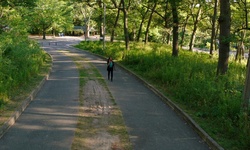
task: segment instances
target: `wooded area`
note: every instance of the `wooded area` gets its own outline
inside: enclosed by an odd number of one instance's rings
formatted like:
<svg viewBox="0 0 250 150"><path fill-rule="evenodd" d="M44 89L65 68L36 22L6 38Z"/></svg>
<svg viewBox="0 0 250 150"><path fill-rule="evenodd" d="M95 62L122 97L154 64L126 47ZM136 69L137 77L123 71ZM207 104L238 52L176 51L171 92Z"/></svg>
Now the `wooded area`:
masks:
<svg viewBox="0 0 250 150"><path fill-rule="evenodd" d="M100 33L100 37L104 39L106 35L109 35L112 43L115 40L125 40L126 50L129 50L129 46L131 41L143 42L147 45L147 42L166 43L172 45L172 55L178 57L180 48L188 47L189 51L194 51L194 48L202 48L210 51L211 58L215 53L219 54L218 60L217 75L222 75L227 73L229 62L229 56L235 54L235 60L240 62L247 54L249 47L249 31L248 23L249 9L250 5L248 0L225 0L221 1L215 0L123 0L119 1L113 0L39 0L32 1L26 0L14 0L10 1L4 0L0 2L0 33L11 31L18 35L21 32L33 34L42 34L44 39L46 39L46 34L51 34L55 36L61 33L67 34L73 30L74 26L85 26L84 34L87 40L89 36L90 29L95 30L95 33ZM249 97L244 102L244 106L249 106Z"/></svg>
<svg viewBox="0 0 250 150"><path fill-rule="evenodd" d="M131 47L131 43L143 43L146 45L150 43L166 44L171 45L173 58L180 58L181 51L189 51L195 53L198 49L210 54L210 58L217 58L217 67L214 76L218 81L222 75L226 75L231 68L229 68L232 61L244 64L247 60L250 49L249 37L250 33L249 20L250 0L32 0L0 0L0 37L4 37L0 44L0 62L6 62L1 64L0 69L3 68L3 64L12 64L3 57L9 56L10 49L7 45L13 42L12 37L17 37L24 38L31 34L38 35L42 35L43 39L46 39L46 35L58 36L61 32L65 35L70 35L75 34L74 26L85 27L81 36L85 36L85 39L94 34L100 35L100 40L105 41L110 36L110 42L124 41L125 46L123 54L124 60ZM242 108L249 118L250 78L249 71L246 71L246 78L244 90L242 93ZM8 77L2 71L0 74L0 83ZM244 70L250 70L249 64ZM0 94L0 107L1 105L1 92Z"/></svg>

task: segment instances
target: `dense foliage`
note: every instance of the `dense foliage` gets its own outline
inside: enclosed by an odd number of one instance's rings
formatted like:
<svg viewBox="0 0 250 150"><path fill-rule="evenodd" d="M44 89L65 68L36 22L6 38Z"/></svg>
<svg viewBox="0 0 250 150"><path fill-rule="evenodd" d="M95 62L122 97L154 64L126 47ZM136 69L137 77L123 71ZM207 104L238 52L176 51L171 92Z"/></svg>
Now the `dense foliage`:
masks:
<svg viewBox="0 0 250 150"><path fill-rule="evenodd" d="M165 45L153 44L145 45L137 43L132 44L131 50L127 52L127 56L126 59L120 59L122 56L125 48L122 43L106 43L106 48L103 52L101 42L83 42L77 47L106 56L111 56L118 60L124 65L129 68L160 89L173 100L177 103L187 112L214 138L226 149L248 149L250 146L250 119L241 110L241 102L246 68L244 64L230 63L230 72L224 76L215 77L216 67L216 59L210 59L208 54L200 53L194 53L187 51L182 51L180 57L171 57L171 48Z"/></svg>
<svg viewBox="0 0 250 150"><path fill-rule="evenodd" d="M20 35L16 36L17 32L13 33L13 32L6 33L0 34L1 43L0 44L0 98L0 109L7 103L11 96L11 93L16 89L20 88L25 84L33 77L37 76L44 64L45 60L45 55L46 55L44 51L40 49L39 45L35 42L28 39L27 36Z"/></svg>

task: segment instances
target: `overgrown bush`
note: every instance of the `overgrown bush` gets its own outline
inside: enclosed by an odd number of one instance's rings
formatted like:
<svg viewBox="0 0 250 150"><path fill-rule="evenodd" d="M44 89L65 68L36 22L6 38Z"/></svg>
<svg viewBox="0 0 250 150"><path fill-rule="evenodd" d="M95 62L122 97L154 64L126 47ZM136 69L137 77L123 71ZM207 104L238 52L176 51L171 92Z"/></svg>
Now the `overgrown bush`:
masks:
<svg viewBox="0 0 250 150"><path fill-rule="evenodd" d="M36 42L29 40L27 36L23 35L16 33L9 32L7 33L2 33L0 36L1 41L0 46L0 102L0 107L4 105L8 100L12 91L18 88L22 87L22 85L28 82L30 78L36 76L39 72L39 70L43 64L45 60L45 53L41 50Z"/></svg>
<svg viewBox="0 0 250 150"><path fill-rule="evenodd" d="M184 109L214 138L226 149L248 149L250 146L250 123L249 114L244 114L241 109L242 95L244 85L246 70L245 64L236 63L232 61L229 66L229 70L227 74L223 76L216 76L217 58L211 59L208 54L200 53L195 53L187 51L181 51L179 57L171 57L171 46L149 43L148 45L144 45L141 43L131 43L129 52L124 49L124 43L108 43L107 42L105 52L100 53L107 56L111 56L119 61L126 66L162 90ZM96 49L100 49L100 43L94 42L82 42L77 47L94 52L96 52ZM123 57L125 53L127 57Z"/></svg>

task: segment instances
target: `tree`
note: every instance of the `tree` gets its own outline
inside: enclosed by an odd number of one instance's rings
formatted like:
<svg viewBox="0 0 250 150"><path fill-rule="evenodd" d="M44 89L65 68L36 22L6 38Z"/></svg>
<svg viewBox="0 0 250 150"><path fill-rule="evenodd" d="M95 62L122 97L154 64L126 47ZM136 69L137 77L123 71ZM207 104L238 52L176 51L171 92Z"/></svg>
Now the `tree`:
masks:
<svg viewBox="0 0 250 150"><path fill-rule="evenodd" d="M89 33L90 27L92 23L91 22L91 18L94 11L92 8L84 3L77 3L76 2L74 11L75 17L73 18L79 21L79 25L84 25L85 27L85 40L89 37Z"/></svg>
<svg viewBox="0 0 250 150"><path fill-rule="evenodd" d="M218 4L218 0L215 0L214 5L214 10L212 20L212 29L211 38L210 43L211 41L210 48L210 56L213 56L213 51L215 46L213 46L217 43L215 42L216 38L216 22L217 14Z"/></svg>
<svg viewBox="0 0 250 150"><path fill-rule="evenodd" d="M147 26L145 34L145 40L144 38L145 45L148 41L149 28L152 21L153 15L155 11L157 5L157 1L154 0L153 3L153 4L150 15Z"/></svg>
<svg viewBox="0 0 250 150"><path fill-rule="evenodd" d="M37 0L1 0L0 3L1 6L8 6L12 8L16 7L17 6L30 7L34 7Z"/></svg>
<svg viewBox="0 0 250 150"><path fill-rule="evenodd" d="M0 6L0 35L8 26L8 22L7 24L8 20L8 16L9 12L8 14L9 8L8 7L4 7Z"/></svg>
<svg viewBox="0 0 250 150"><path fill-rule="evenodd" d="M241 59L244 59L245 47L245 46L249 40L249 39L245 38L249 35L247 35L247 30L249 30L248 24L248 20L249 6L247 0L244 0L240 1L236 1L232 4L231 9L233 15L232 16L232 20L236 20L233 22L232 22L234 37L234 42L235 42L234 46L236 49L236 54L235 61L237 61L241 62Z"/></svg>
<svg viewBox="0 0 250 150"><path fill-rule="evenodd" d="M226 73L228 69L228 63L230 47L230 35L231 17L230 4L230 0L221 0L220 3L220 16L218 22L219 20L220 27L219 46L219 59L217 69L217 75L221 75L226 74Z"/></svg>
<svg viewBox="0 0 250 150"><path fill-rule="evenodd" d="M118 24L119 16L120 18L120 14L121 8L120 10L121 5L121 1L120 1L118 6L115 0L112 0L112 4L113 3L115 8L117 8L117 13L115 21L113 27L111 31L111 36L110 41L113 42L114 41L115 31L116 28Z"/></svg>
<svg viewBox="0 0 250 150"><path fill-rule="evenodd" d="M138 7L138 10L141 18L140 25L138 31L137 37L136 41L139 42L140 40L141 35L143 26L145 21L146 21L146 18L148 13L150 9L149 7Z"/></svg>
<svg viewBox="0 0 250 150"><path fill-rule="evenodd" d="M178 47L178 43L179 29L179 25L178 10L179 1L173 0L170 1L172 9L173 23L173 42L172 47L173 45L172 50L172 56L178 56L179 51Z"/></svg>
<svg viewBox="0 0 250 150"><path fill-rule="evenodd" d="M235 61L237 61L237 59L240 63L243 58L244 60L245 47L244 42L246 35L246 30L241 30L243 31L239 32L239 37L240 37L238 41L238 43L237 41L235 48L236 46L236 50Z"/></svg>
<svg viewBox="0 0 250 150"><path fill-rule="evenodd" d="M103 21L104 15L103 11L99 11L97 24L98 24L100 36L100 39L101 41L104 40L104 26ZM99 10L103 10L104 9L104 5L101 0L98 0L97 3L97 4L99 8Z"/></svg>
<svg viewBox="0 0 250 150"><path fill-rule="evenodd" d="M31 25L33 29L38 29L36 30L42 31L43 37L43 39L46 39L46 32L56 28L58 29L62 27L68 26L69 23L72 28L73 24L72 21L71 12L72 8L68 6L68 5L65 1L57 0L38 0L33 10L31 10L30 15L26 18L30 20L30 25Z"/></svg>
<svg viewBox="0 0 250 150"><path fill-rule="evenodd" d="M201 3L199 4L195 4L194 8L195 7L198 5L198 9L197 14L193 15L194 24L193 25L193 29L189 45L189 50L192 51L193 51L194 44L196 36L196 32L198 27L198 22L199 22L201 17L202 7L201 8L202 4Z"/></svg>
<svg viewBox="0 0 250 150"><path fill-rule="evenodd" d="M5 31L11 28L13 29L14 28L18 30L16 31L20 31L20 29L21 25L23 29L28 27L25 21L22 21L23 16L27 13L27 10L33 8L35 5L36 0L31 1L29 0L21 0L23 1L17 0L1 0L0 3L0 34L4 31Z"/></svg>
<svg viewBox="0 0 250 150"><path fill-rule="evenodd" d="M181 41L180 44L182 48L184 45L184 39L186 31L186 30L190 16L188 13L186 16L185 22L182 24L184 24L182 28L181 37ZM191 8L190 10L192 10Z"/></svg>
<svg viewBox="0 0 250 150"><path fill-rule="evenodd" d="M234 23L234 27L235 26L237 30L233 33L237 34L236 38L237 46L237 50L235 60L237 60L241 61L242 56L244 59L244 52L245 46L244 42L247 40L248 41L246 38L247 31L250 30L248 23L249 4L249 0L243 0L241 1L236 1L233 6L232 8L234 12L234 17L237 18L238 23ZM243 111L244 111L247 115L249 111L250 95L250 67L249 63L250 61L250 57L248 57L247 68L245 83L242 102ZM249 53L250 55L250 50Z"/></svg>
<svg viewBox="0 0 250 150"><path fill-rule="evenodd" d="M160 18L158 20L161 24L157 25L163 29L161 29L162 31L162 42L165 43L170 44L170 37L172 34L172 18L171 13L172 15L170 3L169 2L161 1L158 6L161 6L155 10L155 12ZM159 26L160 25L162 26Z"/></svg>
<svg viewBox="0 0 250 150"><path fill-rule="evenodd" d="M124 32L125 42L126 50L129 50L129 39L128 24L128 10L130 6L130 0L128 6L126 5L125 0L121 0L122 5L123 17L124 28Z"/></svg>
<svg viewBox="0 0 250 150"><path fill-rule="evenodd" d="M8 5L1 6L0 4L0 34L4 32L7 32L12 30L12 32L16 32L17 36L18 34L20 35L27 34L28 27L28 23L24 18L24 14L27 14L28 10L29 9L23 6L19 6L17 7L13 5L13 7L12 7Z"/></svg>

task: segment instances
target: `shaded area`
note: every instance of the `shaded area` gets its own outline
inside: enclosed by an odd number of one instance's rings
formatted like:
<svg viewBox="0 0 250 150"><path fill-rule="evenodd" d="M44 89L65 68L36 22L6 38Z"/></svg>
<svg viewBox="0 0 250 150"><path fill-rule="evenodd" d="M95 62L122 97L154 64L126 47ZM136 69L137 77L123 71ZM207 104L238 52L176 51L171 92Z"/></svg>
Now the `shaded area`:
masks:
<svg viewBox="0 0 250 150"><path fill-rule="evenodd" d="M28 107L18 119L17 121L9 130L0 140L0 149L3 150L23 149L28 150L41 150L70 149L72 141L74 137L74 133L78 117L79 81L78 73L77 69L75 65L69 57L63 56L60 52L56 51L54 47L50 47L45 49L52 55L53 59L53 68L49 78L41 89L34 100L30 104Z"/></svg>

